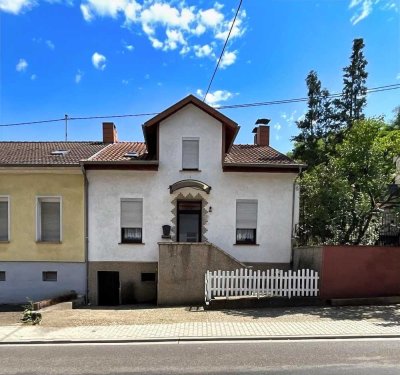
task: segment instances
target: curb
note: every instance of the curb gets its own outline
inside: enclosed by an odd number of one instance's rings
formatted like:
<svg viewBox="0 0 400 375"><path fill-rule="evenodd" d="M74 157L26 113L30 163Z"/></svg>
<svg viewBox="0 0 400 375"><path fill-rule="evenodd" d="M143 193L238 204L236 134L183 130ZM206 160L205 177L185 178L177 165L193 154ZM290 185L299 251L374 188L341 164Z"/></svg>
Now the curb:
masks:
<svg viewBox="0 0 400 375"><path fill-rule="evenodd" d="M224 337L208 336L210 337L185 336L162 338L164 337L156 338L124 339L108 339L102 340L96 339L92 340L88 339L68 340L38 340L16 341L1 341L0 346L5 345L23 345L60 344L68 344L72 345L77 344L107 344L130 343L164 343L173 342L177 343L184 342L203 342L244 341L284 341L301 340L305 341L310 340L316 340L355 339L375 339L379 338L383 339L400 338L400 334L388 334L384 335L380 334L371 334L367 335L320 335L298 336L294 335L272 336L228 336Z"/></svg>

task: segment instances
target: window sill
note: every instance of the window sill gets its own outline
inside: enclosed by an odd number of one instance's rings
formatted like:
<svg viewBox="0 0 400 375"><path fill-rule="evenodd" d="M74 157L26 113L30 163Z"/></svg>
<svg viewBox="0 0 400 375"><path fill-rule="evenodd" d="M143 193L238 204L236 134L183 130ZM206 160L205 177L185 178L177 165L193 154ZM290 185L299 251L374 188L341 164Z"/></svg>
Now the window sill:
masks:
<svg viewBox="0 0 400 375"><path fill-rule="evenodd" d="M260 246L260 244L254 243L236 243L232 245L236 246Z"/></svg>
<svg viewBox="0 0 400 375"><path fill-rule="evenodd" d="M145 245L145 243L141 242L140 243L138 242L119 242L118 245Z"/></svg>
<svg viewBox="0 0 400 375"><path fill-rule="evenodd" d="M38 244L62 244L62 241L44 241L36 240L38 241L34 241Z"/></svg>
<svg viewBox="0 0 400 375"><path fill-rule="evenodd" d="M2 240L1 239L0 244L7 244L11 242L8 240Z"/></svg>
<svg viewBox="0 0 400 375"><path fill-rule="evenodd" d="M178 172L201 172L201 170L199 169L182 169Z"/></svg>

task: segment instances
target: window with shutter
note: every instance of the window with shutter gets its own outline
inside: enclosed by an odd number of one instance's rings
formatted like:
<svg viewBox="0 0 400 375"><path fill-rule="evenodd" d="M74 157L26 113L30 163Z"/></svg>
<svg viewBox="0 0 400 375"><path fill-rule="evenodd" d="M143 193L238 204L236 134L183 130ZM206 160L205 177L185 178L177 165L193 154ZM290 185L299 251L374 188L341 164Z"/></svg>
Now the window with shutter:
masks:
<svg viewBox="0 0 400 375"><path fill-rule="evenodd" d="M142 243L142 233L143 211L143 199L121 199L121 243Z"/></svg>
<svg viewBox="0 0 400 375"><path fill-rule="evenodd" d="M42 197L38 199L38 206L37 213L38 211L37 226L37 240L43 242L61 242L61 198L57 197Z"/></svg>
<svg viewBox="0 0 400 375"><path fill-rule="evenodd" d="M9 241L9 202L8 197L0 197L0 241Z"/></svg>
<svg viewBox="0 0 400 375"><path fill-rule="evenodd" d="M182 170L199 170L199 138L184 138L182 141Z"/></svg>
<svg viewBox="0 0 400 375"><path fill-rule="evenodd" d="M256 244L257 219L257 208L258 204L257 200L237 200L236 205L236 244Z"/></svg>

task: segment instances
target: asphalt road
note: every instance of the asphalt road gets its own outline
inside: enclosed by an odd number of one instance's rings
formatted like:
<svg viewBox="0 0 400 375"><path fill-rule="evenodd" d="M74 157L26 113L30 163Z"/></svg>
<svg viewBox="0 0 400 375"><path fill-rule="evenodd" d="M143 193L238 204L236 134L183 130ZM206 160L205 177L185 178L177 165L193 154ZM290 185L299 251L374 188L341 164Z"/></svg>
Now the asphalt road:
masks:
<svg viewBox="0 0 400 375"><path fill-rule="evenodd" d="M365 375L400 374L400 339L388 339L386 340L326 340L251 342L181 343L149 344L106 344L94 345L90 344L74 345L20 345L0 346L0 374L38 374L42 375L51 374L176 374L310 374L332 374Z"/></svg>

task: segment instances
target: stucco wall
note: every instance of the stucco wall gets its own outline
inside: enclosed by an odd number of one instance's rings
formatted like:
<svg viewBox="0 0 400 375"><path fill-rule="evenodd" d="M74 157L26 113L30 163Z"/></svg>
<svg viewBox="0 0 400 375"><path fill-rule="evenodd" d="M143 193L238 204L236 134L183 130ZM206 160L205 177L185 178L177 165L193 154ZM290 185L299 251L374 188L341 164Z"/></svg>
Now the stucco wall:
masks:
<svg viewBox="0 0 400 375"><path fill-rule="evenodd" d="M160 124L159 137L160 166L158 171L88 171L89 189L89 261L100 261L154 262L158 261L158 247L157 242L161 240L162 225L166 224L173 225L173 201L177 195L199 194L199 191L188 188L182 189L170 194L168 188L171 184L184 179L196 179L204 182L212 187L210 194L201 193L207 202L206 210L213 210L208 213L205 238L243 262L264 263L290 263L291 241L293 184L296 173L262 173L222 172L221 160L222 128L220 123L193 105L189 105ZM143 198L143 244L120 244L120 198ZM258 209L257 245L235 245L236 221L236 199L258 199ZM200 137L199 171L182 171L182 137Z"/></svg>
<svg viewBox="0 0 400 375"><path fill-rule="evenodd" d="M115 271L119 272L119 276L121 288L121 304L141 303L150 302L154 303L156 301L157 295L156 281L141 281L141 273L157 273L157 263L108 262L89 262L89 302L94 305L98 305L98 295L97 272L100 271Z"/></svg>
<svg viewBox="0 0 400 375"><path fill-rule="evenodd" d="M168 244L160 244L159 251L158 284L158 292L157 301L158 305L179 305L198 304L202 305L204 302L204 276L207 270L211 271L218 270L234 270L244 268L243 264L239 263L219 249L210 244L204 243L192 244L170 243Z"/></svg>
<svg viewBox="0 0 400 375"><path fill-rule="evenodd" d="M84 263L40 262L0 262L0 271L6 271L6 281L0 281L0 304L9 303L16 304L20 303L23 304L27 302L27 298L37 301L54 297L65 294L73 290L80 294L85 295L86 277L86 267ZM57 281L42 281L42 271L57 271Z"/></svg>
<svg viewBox="0 0 400 375"><path fill-rule="evenodd" d="M7 244L0 242L0 261L49 261L72 262L85 262L84 245L84 182L82 174L79 169L75 171L30 173L28 172L0 173L0 195L10 196L10 240ZM36 196L62 196L62 244L36 242Z"/></svg>
<svg viewBox="0 0 400 375"><path fill-rule="evenodd" d="M351 246L323 246L323 255L322 274L320 292L322 298L345 298L368 297L400 296L400 247Z"/></svg>

